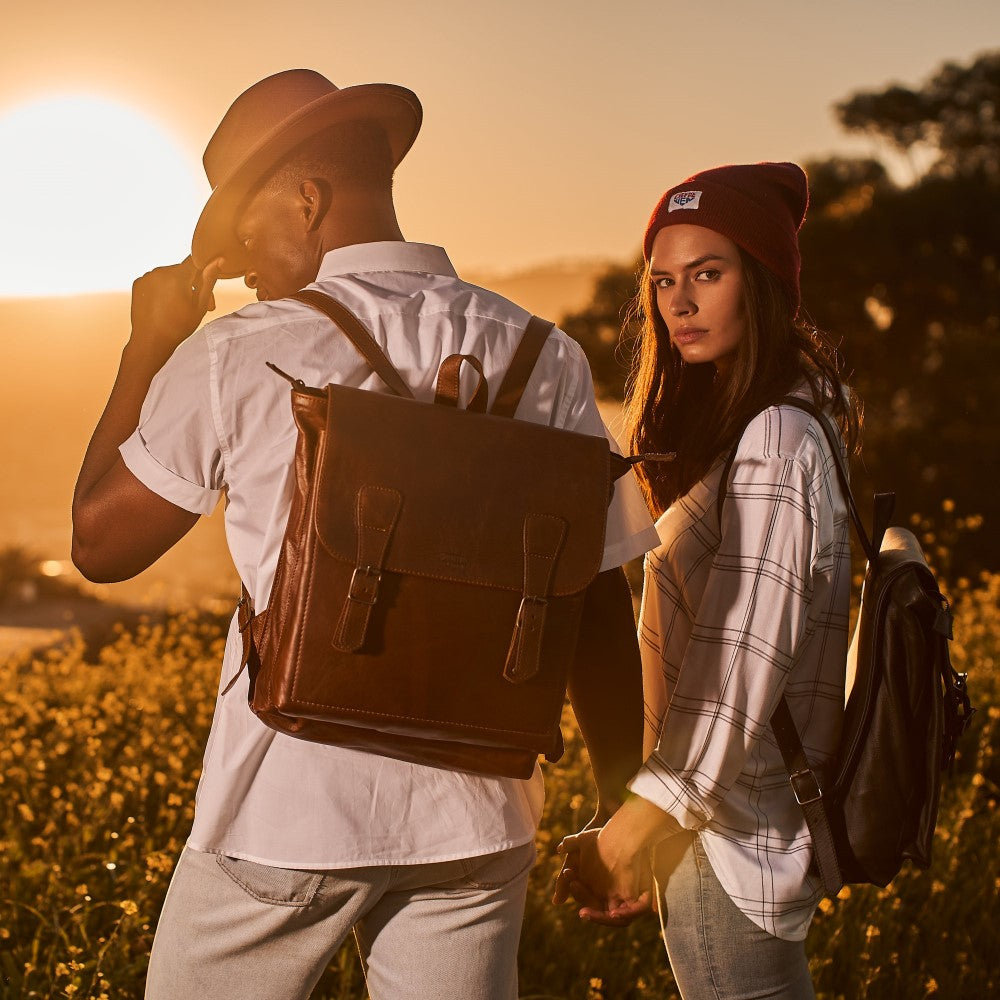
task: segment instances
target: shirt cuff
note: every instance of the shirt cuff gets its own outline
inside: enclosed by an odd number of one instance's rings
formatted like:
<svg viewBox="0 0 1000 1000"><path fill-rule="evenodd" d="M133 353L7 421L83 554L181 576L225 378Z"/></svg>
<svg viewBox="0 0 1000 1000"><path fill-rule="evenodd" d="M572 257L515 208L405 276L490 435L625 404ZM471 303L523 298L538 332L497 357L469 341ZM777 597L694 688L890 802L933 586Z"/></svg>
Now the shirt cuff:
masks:
<svg viewBox="0 0 1000 1000"><path fill-rule="evenodd" d="M124 464L139 481L153 492L179 507L192 513L203 515L210 514L217 505L222 491L208 488L190 482L163 466L149 453L138 428L119 448Z"/></svg>
<svg viewBox="0 0 1000 1000"><path fill-rule="evenodd" d="M692 798L688 784L682 781L677 774L657 761L654 755L642 766L628 786L633 793L649 801L672 816L685 829L696 830L704 826L710 819L710 815L701 802Z"/></svg>

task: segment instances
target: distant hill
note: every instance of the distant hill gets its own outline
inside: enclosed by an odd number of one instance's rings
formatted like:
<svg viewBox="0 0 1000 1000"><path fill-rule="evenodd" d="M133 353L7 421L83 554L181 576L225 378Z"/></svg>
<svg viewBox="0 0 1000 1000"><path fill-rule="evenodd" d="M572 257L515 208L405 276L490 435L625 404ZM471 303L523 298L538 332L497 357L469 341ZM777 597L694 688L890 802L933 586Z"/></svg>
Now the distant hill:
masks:
<svg viewBox="0 0 1000 1000"><path fill-rule="evenodd" d="M121 351L129 334L129 297L125 292L84 296L0 301L0 524L0 546L18 544L46 559L68 561L70 552L70 506L73 486L87 442L112 385ZM145 599L158 603L206 597L230 597L239 589L225 546L221 511L201 523L166 556L134 581L100 589L110 598L121 601ZM555 320L587 303L596 277L606 267L601 261L561 262L511 273L470 272L462 277L512 298L534 312ZM219 285L217 316L229 312L252 300L251 292L234 280Z"/></svg>
<svg viewBox="0 0 1000 1000"><path fill-rule="evenodd" d="M613 262L607 260L591 259L571 260L567 259L512 272L470 271L460 273L465 280L493 290L517 302L534 313L558 323L567 313L580 310L590 302L596 281Z"/></svg>

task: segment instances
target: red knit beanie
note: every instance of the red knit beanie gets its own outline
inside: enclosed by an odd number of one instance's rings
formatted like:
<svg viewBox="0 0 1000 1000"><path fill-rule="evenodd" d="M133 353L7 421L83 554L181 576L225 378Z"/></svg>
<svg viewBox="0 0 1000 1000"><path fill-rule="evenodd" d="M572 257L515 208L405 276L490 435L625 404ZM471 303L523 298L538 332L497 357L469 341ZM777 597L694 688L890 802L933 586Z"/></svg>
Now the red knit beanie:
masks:
<svg viewBox="0 0 1000 1000"><path fill-rule="evenodd" d="M655 207L646 230L643 247L645 260L649 261L655 236L665 225L690 224L705 227L726 236L775 274L789 290L796 313L800 302L799 278L800 258L797 233L803 222L808 202L807 176L796 163L763 163L720 166L697 173L666 192Z"/></svg>

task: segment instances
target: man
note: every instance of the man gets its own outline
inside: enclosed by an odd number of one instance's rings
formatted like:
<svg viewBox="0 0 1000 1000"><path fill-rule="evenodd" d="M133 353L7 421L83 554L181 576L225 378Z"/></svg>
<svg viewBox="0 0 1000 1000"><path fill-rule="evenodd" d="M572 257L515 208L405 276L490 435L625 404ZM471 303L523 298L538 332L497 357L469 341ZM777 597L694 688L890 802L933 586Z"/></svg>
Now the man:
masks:
<svg viewBox="0 0 1000 1000"><path fill-rule="evenodd" d="M314 386L335 382L380 391L384 388L347 340L321 314L285 297L311 284L340 300L366 324L418 397L429 401L441 359L456 352L478 356L494 393L528 320L528 313L501 297L458 280L443 249L404 242L392 201L392 172L417 136L422 111L415 95L401 87L376 84L339 89L317 73L294 69L259 82L234 102L207 147L204 166L214 189L194 233L192 259L147 274L133 285L132 331L114 388L85 457L74 500L74 560L87 577L105 581L127 578L154 562L226 494L227 531L234 562L258 609L266 607L289 506L295 436L286 383L265 369L269 360ZM245 673L217 702L190 838L175 871L156 933L147 985L150 998L305 998L354 924L375 998L516 998L516 950L542 797L540 773L526 781L454 772L295 739L268 729L248 711ZM570 693L593 760L601 812L612 811L641 758L641 692L631 602L619 565L657 542L632 477L619 483L609 511L604 563L587 596L585 633L570 677ZM549 337L516 416L524 419L603 435L585 358L574 343L558 331ZM214 280L242 274L261 302L194 332L212 302ZM239 672L240 644L234 621L228 638L219 691Z"/></svg>

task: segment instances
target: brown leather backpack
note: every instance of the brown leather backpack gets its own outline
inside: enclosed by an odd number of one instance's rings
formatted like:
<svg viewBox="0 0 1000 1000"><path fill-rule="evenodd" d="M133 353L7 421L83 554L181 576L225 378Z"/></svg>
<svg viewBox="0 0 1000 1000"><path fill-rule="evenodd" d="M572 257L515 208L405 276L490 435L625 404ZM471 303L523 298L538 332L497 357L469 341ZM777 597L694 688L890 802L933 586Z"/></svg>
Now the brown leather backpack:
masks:
<svg viewBox="0 0 1000 1000"><path fill-rule="evenodd" d="M477 358L453 354L440 365L435 405L417 401L372 336L345 307L317 291L307 290L294 297L322 311L340 327L394 394L334 385L313 389L292 378L291 403L299 434L295 454L295 490L268 608L255 615L245 588L239 611L251 710L268 726L300 738L372 751L399 759L456 769L524 778L531 774L537 754L556 761L563 751L559 722L585 592L601 565L608 503L613 483L630 466L600 438L511 418L552 325L533 317L487 414L487 384ZM479 384L466 410L458 408L459 370L464 362L479 372Z"/></svg>

